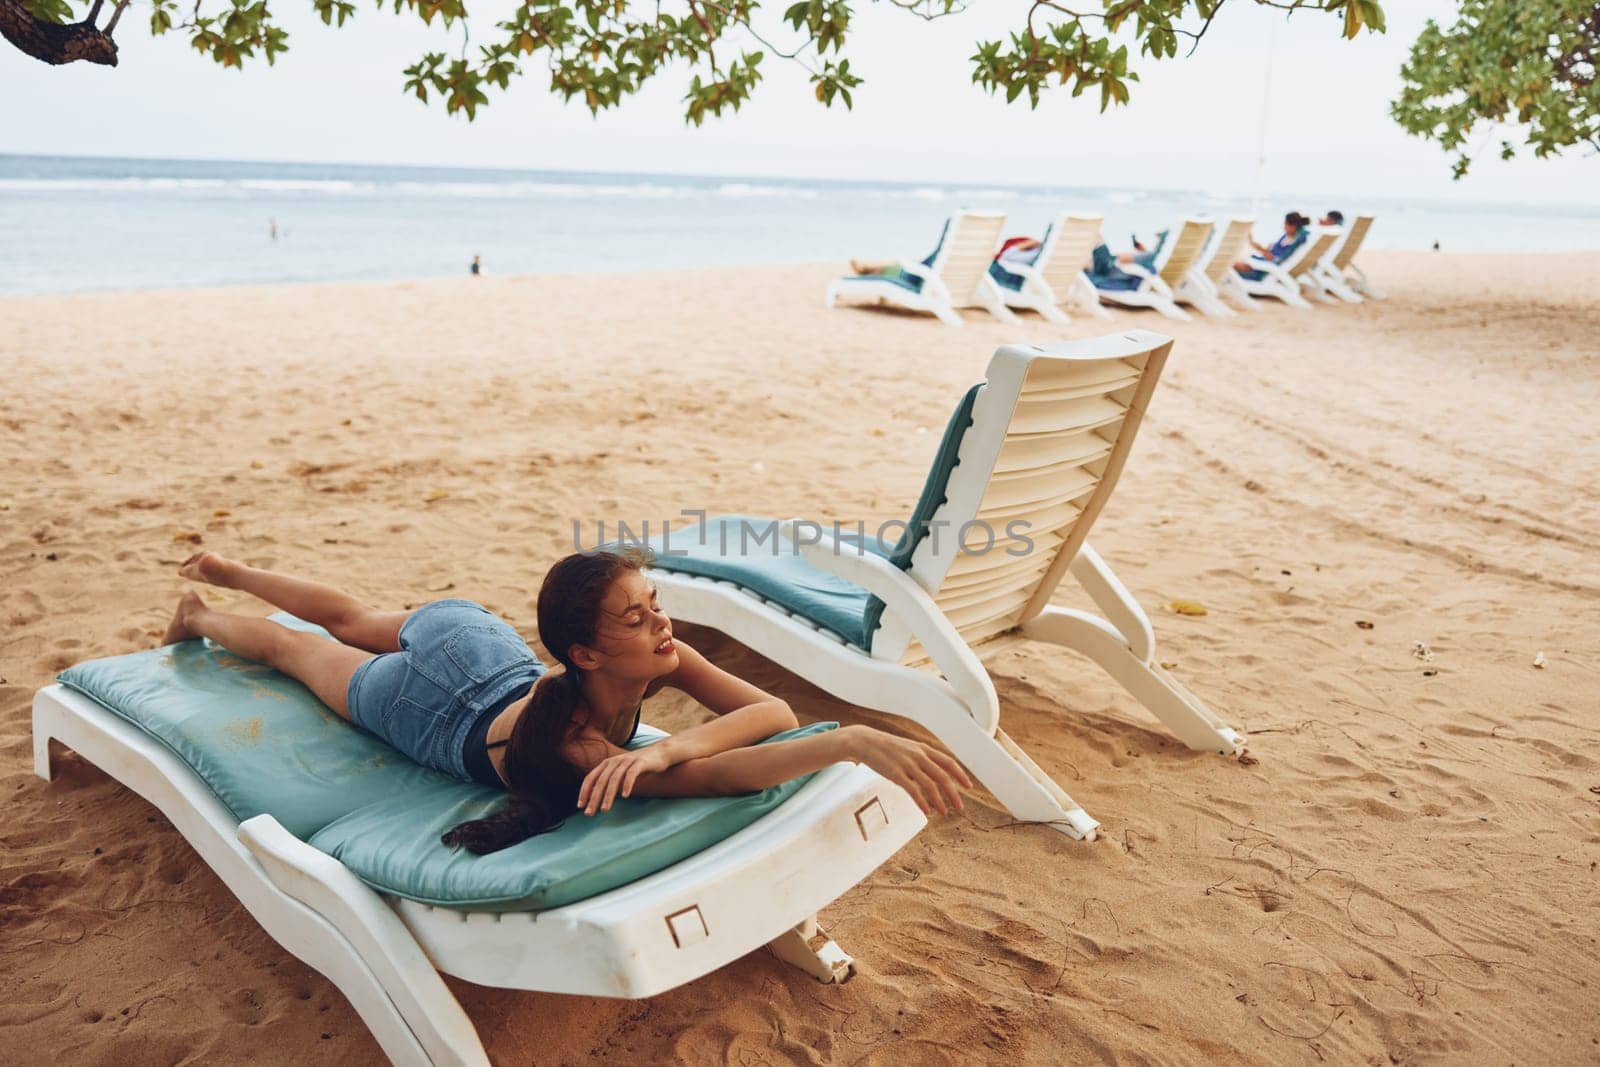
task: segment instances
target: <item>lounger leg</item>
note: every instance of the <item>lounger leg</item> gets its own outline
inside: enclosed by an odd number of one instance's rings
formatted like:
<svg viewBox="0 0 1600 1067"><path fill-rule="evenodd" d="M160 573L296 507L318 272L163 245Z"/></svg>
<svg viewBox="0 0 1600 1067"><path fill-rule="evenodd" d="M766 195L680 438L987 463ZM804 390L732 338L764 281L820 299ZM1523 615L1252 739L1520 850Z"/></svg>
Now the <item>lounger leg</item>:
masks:
<svg viewBox="0 0 1600 1067"><path fill-rule="evenodd" d="M1352 263L1346 269L1345 278L1350 287L1365 297L1373 299L1386 299L1385 293L1373 286L1363 271Z"/></svg>
<svg viewBox="0 0 1600 1067"><path fill-rule="evenodd" d="M1260 311L1261 309L1248 292L1244 289L1240 280L1235 272L1230 268L1222 283L1217 288L1220 296L1232 297L1236 306L1252 312Z"/></svg>
<svg viewBox="0 0 1600 1067"><path fill-rule="evenodd" d="M1006 304L1004 297L995 283L987 276L979 283L977 295L979 301L986 310L1002 322L1013 325L1021 323L1019 319Z"/></svg>
<svg viewBox="0 0 1600 1067"><path fill-rule="evenodd" d="M1084 613L1052 606L1022 626L1025 636L1078 651L1093 660L1193 750L1235 754L1244 748L1245 738L1214 715L1204 704L1163 670L1135 656L1120 633L1107 622Z"/></svg>
<svg viewBox="0 0 1600 1067"><path fill-rule="evenodd" d="M1170 300L1159 297L1149 305L1160 314L1166 317L1179 321L1191 321L1191 317L1174 303Z"/></svg>
<svg viewBox="0 0 1600 1067"><path fill-rule="evenodd" d="M1109 320L1114 317L1101 303L1098 292L1087 277L1080 272L1072 282L1072 294L1079 307L1092 316L1104 320Z"/></svg>
<svg viewBox="0 0 1600 1067"><path fill-rule="evenodd" d="M991 737L958 702L947 705L934 708L923 707L914 719L938 737L973 776L1019 821L1045 823L1075 839L1093 840L1099 823L1090 816L1005 733L997 728Z"/></svg>
<svg viewBox="0 0 1600 1067"><path fill-rule="evenodd" d="M456 1067L489 1067L489 1061L473 1025L407 927L381 898L334 858L292 836L272 816L263 814L239 824L239 837L281 891L322 917L348 941L352 952L387 994L387 1010L379 1011L352 996L351 1001L392 1060ZM349 995L336 974L327 975Z"/></svg>
<svg viewBox="0 0 1600 1067"><path fill-rule="evenodd" d="M1032 306L1048 321L1060 325L1071 325L1071 319L1061 308L1052 303L1042 302Z"/></svg>
<svg viewBox="0 0 1600 1067"><path fill-rule="evenodd" d="M814 915L766 945L779 959L798 968L819 981L826 983L844 983L854 974L854 962L819 925Z"/></svg>
<svg viewBox="0 0 1600 1067"><path fill-rule="evenodd" d="M35 710L32 738L34 759L34 768L36 776L47 781L52 781L52 765L49 745L51 737L47 730L41 728L38 711Z"/></svg>
<svg viewBox="0 0 1600 1067"><path fill-rule="evenodd" d="M1312 310L1312 305L1297 290L1293 282L1288 283L1280 283L1276 294L1286 303L1293 307L1304 310Z"/></svg>

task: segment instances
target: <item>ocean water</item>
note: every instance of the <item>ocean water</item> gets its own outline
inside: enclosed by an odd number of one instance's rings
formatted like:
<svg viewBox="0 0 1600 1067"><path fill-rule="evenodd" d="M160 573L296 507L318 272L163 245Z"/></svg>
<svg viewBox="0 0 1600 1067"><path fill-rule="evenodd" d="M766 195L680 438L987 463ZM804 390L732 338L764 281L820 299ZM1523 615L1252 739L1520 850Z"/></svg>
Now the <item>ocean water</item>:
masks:
<svg viewBox="0 0 1600 1067"><path fill-rule="evenodd" d="M339 165L0 155L0 294L271 283L422 278L464 274L474 254L481 255L486 272L617 271L920 256L933 245L943 216L962 207L1008 211L1007 234L1039 233L1050 218L1065 210L1099 212L1112 247L1125 247L1131 233L1148 235L1187 214L1248 214L1250 198L1199 190L1133 190L998 183L988 186ZM1374 199L1341 203L1324 196L1270 197L1261 204L1259 234L1269 236L1285 210L1371 209L1380 215L1369 239L1371 247L1428 248L1437 240L1447 250L1548 250L1600 247L1600 207L1473 205Z"/></svg>

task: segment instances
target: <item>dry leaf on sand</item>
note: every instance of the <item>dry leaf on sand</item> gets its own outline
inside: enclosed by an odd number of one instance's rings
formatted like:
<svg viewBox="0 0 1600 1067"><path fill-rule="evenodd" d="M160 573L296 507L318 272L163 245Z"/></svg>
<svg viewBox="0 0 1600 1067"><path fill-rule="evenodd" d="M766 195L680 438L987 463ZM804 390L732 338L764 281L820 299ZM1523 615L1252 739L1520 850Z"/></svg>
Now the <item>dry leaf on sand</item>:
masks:
<svg viewBox="0 0 1600 1067"><path fill-rule="evenodd" d="M1169 605L1170 610L1178 614L1193 616L1207 616L1207 610L1203 604L1197 600L1183 599L1173 599Z"/></svg>

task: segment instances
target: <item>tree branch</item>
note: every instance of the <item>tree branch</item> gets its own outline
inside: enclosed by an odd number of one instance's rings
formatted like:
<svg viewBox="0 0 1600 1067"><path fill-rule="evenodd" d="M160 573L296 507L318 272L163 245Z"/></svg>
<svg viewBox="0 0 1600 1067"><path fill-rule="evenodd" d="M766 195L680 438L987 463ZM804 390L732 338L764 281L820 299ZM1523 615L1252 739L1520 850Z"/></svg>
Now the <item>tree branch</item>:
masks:
<svg viewBox="0 0 1600 1067"><path fill-rule="evenodd" d="M119 0L111 18L105 28L104 33L109 37L114 30L122 14L130 4L132 0Z"/></svg>
<svg viewBox="0 0 1600 1067"><path fill-rule="evenodd" d="M56 24L38 19L23 5L22 0L0 0L0 35L24 54L52 65L61 65L80 61L110 66L117 66L117 46L110 36L110 26L103 32L93 26L92 20L73 24Z"/></svg>
<svg viewBox="0 0 1600 1067"><path fill-rule="evenodd" d="M1220 11L1226 0L1218 0L1216 6L1200 28L1198 32L1192 33L1193 43L1187 57L1192 57L1199 46L1201 40L1210 27L1216 16Z"/></svg>

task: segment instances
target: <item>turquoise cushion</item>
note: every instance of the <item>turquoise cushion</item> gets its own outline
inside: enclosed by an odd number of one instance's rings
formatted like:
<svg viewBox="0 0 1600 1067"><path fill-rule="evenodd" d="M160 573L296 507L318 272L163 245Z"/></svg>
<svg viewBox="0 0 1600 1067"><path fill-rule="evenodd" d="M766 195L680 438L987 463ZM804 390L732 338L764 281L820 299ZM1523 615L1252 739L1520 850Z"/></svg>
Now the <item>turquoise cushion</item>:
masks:
<svg viewBox="0 0 1600 1067"><path fill-rule="evenodd" d="M878 282L892 284L913 293L920 293L925 281L921 276L906 273L892 273L885 274L849 275L844 277L842 281L853 282Z"/></svg>
<svg viewBox="0 0 1600 1067"><path fill-rule="evenodd" d="M904 571L910 568L915 550L929 533L929 525L938 509L947 501L948 482L954 468L959 465L960 447L967 429L972 425L972 410L983 383L971 387L964 395L948 421L918 500L904 533L888 556L890 562ZM869 599L862 623L868 636L876 632L885 606L883 601L874 596Z"/></svg>
<svg viewBox="0 0 1600 1067"><path fill-rule="evenodd" d="M494 910L535 910L572 903L649 875L710 846L759 819L804 786L810 775L755 794L718 798L620 800L608 814L570 817L562 827L490 856L451 851L439 843L440 834L458 822L484 814L506 799L503 791L463 782L412 763L384 742L339 718L298 683L266 667L245 661L209 643L192 642L77 664L59 679L150 734L192 768L239 821L269 813L293 834L339 859L365 882L381 892L442 906ZM777 740L833 729L833 723L820 723L768 739ZM322 631L280 614L274 619L301 629Z"/></svg>
<svg viewBox="0 0 1600 1067"><path fill-rule="evenodd" d="M159 649L82 662L60 674L60 682L89 696L159 740L196 772L240 822L263 813L271 813L292 835L305 839L346 812L410 790L438 776L328 710L307 688L266 666L245 660L198 639Z"/></svg>
<svg viewBox="0 0 1600 1067"><path fill-rule="evenodd" d="M790 550L774 551L774 539L765 535L774 520L737 515L718 517L649 542L657 557L652 567L732 582L779 604L862 649L870 651L872 635L878 627L885 603L862 587L814 567ZM960 444L972 421L972 408L982 384L969 388L948 422L920 496L903 534L892 547L869 535L863 547L903 570L910 568L915 549L928 534L933 516L944 503L950 474L959 463Z"/></svg>
<svg viewBox="0 0 1600 1067"><path fill-rule="evenodd" d="M717 517L652 540L649 545L656 557L652 564L655 568L730 581L779 604L861 648L868 648L864 617L871 595L863 588L813 566L791 550L778 547L772 519L737 515ZM878 555L888 555L889 548L870 536L863 547Z"/></svg>

